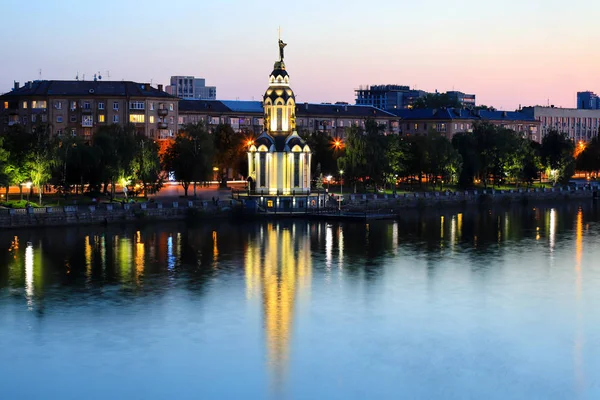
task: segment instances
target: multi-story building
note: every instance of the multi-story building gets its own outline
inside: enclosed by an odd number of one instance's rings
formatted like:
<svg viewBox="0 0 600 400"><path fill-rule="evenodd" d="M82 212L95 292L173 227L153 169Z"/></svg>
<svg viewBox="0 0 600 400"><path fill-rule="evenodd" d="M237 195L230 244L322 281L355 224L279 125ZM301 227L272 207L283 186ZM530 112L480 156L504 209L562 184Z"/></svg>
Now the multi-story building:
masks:
<svg viewBox="0 0 600 400"><path fill-rule="evenodd" d="M458 132L472 132L474 125L479 122L487 122L513 130L533 141L541 142L539 131L540 122L528 114L519 112L455 109L456 108L445 108L441 109L426 109L398 110L394 113L399 117L400 133L404 135L426 135L431 129L444 134L449 140Z"/></svg>
<svg viewBox="0 0 600 400"><path fill-rule="evenodd" d="M422 90L410 89L409 86L395 85L373 85L369 86L362 86L355 90L356 100L356 105L370 105L388 111L393 112L394 110L411 108L415 101L431 93ZM450 91L446 93L451 99L456 100L465 107L475 107L476 96L473 94L467 94L457 91Z"/></svg>
<svg viewBox="0 0 600 400"><path fill-rule="evenodd" d="M322 104L302 103L296 105L296 128L299 133L322 132L330 136L343 138L345 134L345 129L354 125L364 127L365 121L370 118L385 127L385 133L399 133L398 118L393 114L371 106L350 105L342 103L332 104ZM221 123L230 124L236 132L247 132L257 136L264 131L264 113L262 103L258 101L215 101L181 100L179 107L179 125L182 126L189 123L206 123L209 129Z"/></svg>
<svg viewBox="0 0 600 400"><path fill-rule="evenodd" d="M154 139L166 139L174 136L177 132L178 112L178 99L164 92L161 85L154 89L150 84L125 81L68 81L44 80L28 82L22 87L16 82L12 91L0 96L0 131L4 131L10 126L18 124L29 130L33 129L38 123L48 124L51 134L58 135L65 133L76 135L89 139L98 127L114 124L133 124L138 132Z"/></svg>
<svg viewBox="0 0 600 400"><path fill-rule="evenodd" d="M577 92L577 109L586 109L593 110L600 109L600 98L594 93L590 91L583 92Z"/></svg>
<svg viewBox="0 0 600 400"><path fill-rule="evenodd" d="M600 110L576 109L549 107L536 106L532 107L527 107L523 108L523 112L529 115L540 123L540 128L542 137L551 130L556 130L567 134L573 141L588 141L597 135L600 128Z"/></svg>
<svg viewBox="0 0 600 400"><path fill-rule="evenodd" d="M193 76L172 76L170 80L170 85L166 87L166 92L182 99L191 99L212 100L216 99L216 86L205 86L205 79L201 78L196 78Z"/></svg>
<svg viewBox="0 0 600 400"><path fill-rule="evenodd" d="M455 100L461 104L462 105L468 108L471 107L475 107L476 103L476 96L473 94L466 94L462 92L458 91L447 91L446 93L449 97L450 99Z"/></svg>

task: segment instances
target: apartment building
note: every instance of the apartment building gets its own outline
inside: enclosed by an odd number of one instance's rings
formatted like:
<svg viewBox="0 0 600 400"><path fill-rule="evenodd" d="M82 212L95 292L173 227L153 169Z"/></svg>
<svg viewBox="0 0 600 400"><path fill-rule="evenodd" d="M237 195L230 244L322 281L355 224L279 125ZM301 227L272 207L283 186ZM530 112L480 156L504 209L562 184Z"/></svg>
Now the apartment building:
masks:
<svg viewBox="0 0 600 400"><path fill-rule="evenodd" d="M51 134L57 135L66 134L79 135L89 140L98 127L114 124L133 124L138 132L154 139L169 139L177 133L178 109L178 99L163 91L161 85L154 89L150 84L127 81L69 81L45 80L28 82L22 87L16 82L12 91L0 96L0 131L4 131L10 126L18 124L29 130L33 129L38 123L48 124Z"/></svg>
<svg viewBox="0 0 600 400"><path fill-rule="evenodd" d="M434 93L429 93L422 90L410 89L409 86L386 84L388 85L381 85L361 86L355 90L356 102L357 105L368 105L392 112L401 109L409 109L418 99L431 94L438 94L437 91ZM476 96L473 94L468 94L458 91L448 91L446 93L450 99L457 100L463 107L474 107L476 103Z"/></svg>
<svg viewBox="0 0 600 400"><path fill-rule="evenodd" d="M296 106L296 128L298 133L322 132L330 136L344 138L347 128L354 125L364 127L365 121L369 118L384 126L384 133L390 134L399 132L398 118L393 114L371 106L351 105L342 103L328 104L301 103ZM262 103L258 101L215 101L181 100L179 107L179 126L191 123L206 123L209 129L221 123L230 124L236 132L246 132L257 135L264 131L264 113Z"/></svg>
<svg viewBox="0 0 600 400"><path fill-rule="evenodd" d="M590 91L583 92L577 92L577 109L597 110L600 109L600 98L594 93Z"/></svg>
<svg viewBox="0 0 600 400"><path fill-rule="evenodd" d="M448 108L441 109L428 109L398 110L394 112L400 119L400 133L404 135L425 135L432 129L443 134L450 140L458 132L472 132L474 125L480 122L488 122L517 132L533 141L541 142L541 137L539 132L540 122L528 114L520 112L473 110Z"/></svg>
<svg viewBox="0 0 600 400"><path fill-rule="evenodd" d="M573 141L588 141L597 135L600 128L600 109L577 109L536 106L532 107L525 107L522 112L530 116L540 123L541 136L543 136L551 130L556 130L567 134Z"/></svg>
<svg viewBox="0 0 600 400"><path fill-rule="evenodd" d="M206 86L204 78L197 78L193 76L171 76L170 83L166 88L167 93L182 99L189 99L212 100L216 99L216 86Z"/></svg>

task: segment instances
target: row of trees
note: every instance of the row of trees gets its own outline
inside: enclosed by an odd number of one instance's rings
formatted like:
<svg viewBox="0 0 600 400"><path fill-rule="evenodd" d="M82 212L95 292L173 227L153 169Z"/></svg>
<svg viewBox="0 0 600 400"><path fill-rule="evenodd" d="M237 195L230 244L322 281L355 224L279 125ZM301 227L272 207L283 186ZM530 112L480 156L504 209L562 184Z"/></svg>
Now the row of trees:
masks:
<svg viewBox="0 0 600 400"><path fill-rule="evenodd" d="M458 133L451 140L432 129L428 135L407 136L381 135L381 128L373 121L367 121L364 130L356 127L349 128L344 150L337 160L337 169L344 170L345 179L356 188L359 183L370 183L375 188L395 183L398 179L421 184L425 181L433 187L443 188L444 184L457 183L461 188L470 187L477 183L482 183L484 187L508 183L528 185L540 177L541 172L545 172L555 182L567 182L575 171L574 144L567 136L557 132L551 132L544 137L541 145L524 138L514 131L487 123L477 124L471 132ZM600 141L593 146L589 146L585 155L596 160L600 166ZM323 162L323 158L316 154L316 162Z"/></svg>
<svg viewBox="0 0 600 400"><path fill-rule="evenodd" d="M229 125L219 125L211 134L202 124L186 126L178 136L162 150L157 142L136 131L133 125L123 126L115 124L101 127L87 140L79 136L64 135L52 137L48 125L38 125L30 133L19 125L12 126L6 134L0 137L0 186L5 187L7 196L9 186L21 187L21 200L24 187L37 188L40 204L44 186L51 185L62 194L90 192L96 194L104 193L114 198L117 184L125 189L123 194L127 197L127 187L139 188L139 193L145 196L160 189L167 178L165 171L173 172L176 179L181 182L186 194L190 183L211 180L214 170L225 171L233 169L234 173L243 172L247 161L245 156L246 144L243 136L235 133Z"/></svg>

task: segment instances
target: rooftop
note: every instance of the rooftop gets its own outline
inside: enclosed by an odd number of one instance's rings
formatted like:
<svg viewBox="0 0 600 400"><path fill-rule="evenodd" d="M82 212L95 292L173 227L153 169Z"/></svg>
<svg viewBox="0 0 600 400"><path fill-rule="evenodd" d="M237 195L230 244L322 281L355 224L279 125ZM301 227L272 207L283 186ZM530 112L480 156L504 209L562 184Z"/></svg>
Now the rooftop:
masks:
<svg viewBox="0 0 600 400"><path fill-rule="evenodd" d="M82 81L72 80L68 81L56 80L38 80L38 81L26 82L23 86L6 93L1 97L26 96L104 96L153 97L176 98L167 93L154 88L149 83L138 83L130 81Z"/></svg>
<svg viewBox="0 0 600 400"><path fill-rule="evenodd" d="M497 111L475 110L452 108L442 108L438 109L402 109L394 110L393 113L404 120L466 120L487 120L500 121L504 120L509 121L535 121L535 118L530 114L525 112L509 111Z"/></svg>

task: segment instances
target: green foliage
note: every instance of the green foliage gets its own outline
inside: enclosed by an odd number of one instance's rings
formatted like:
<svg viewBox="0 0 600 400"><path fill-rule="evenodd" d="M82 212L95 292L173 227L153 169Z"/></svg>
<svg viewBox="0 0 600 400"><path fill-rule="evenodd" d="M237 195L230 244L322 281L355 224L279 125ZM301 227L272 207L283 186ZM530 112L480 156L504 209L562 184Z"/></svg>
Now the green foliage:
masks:
<svg viewBox="0 0 600 400"><path fill-rule="evenodd" d="M577 170L583 171L591 173L597 173L600 169L600 141L598 137L594 137L587 145L583 151L581 151L576 159L576 166Z"/></svg>
<svg viewBox="0 0 600 400"><path fill-rule="evenodd" d="M468 187L472 185L475 179L479 180L487 187L491 179L496 187L507 181L518 183L523 182L529 184L538 176L540 171L538 149L532 142L511 130L488 123L475 124L473 132L458 133L453 138L452 142L454 147L460 155L462 160L462 169L458 180L460 187Z"/></svg>
<svg viewBox="0 0 600 400"><path fill-rule="evenodd" d="M413 104L413 109L440 108L461 108L462 104L455 98L450 97L447 93L430 93L422 97L418 98Z"/></svg>
<svg viewBox="0 0 600 400"><path fill-rule="evenodd" d="M221 172L231 167L235 172L241 172L245 158L246 149L243 136L235 132L229 124L218 124L213 133L214 145L214 161Z"/></svg>
<svg viewBox="0 0 600 400"><path fill-rule="evenodd" d="M154 193L159 191L162 187L164 183L164 175L162 172L162 167L159 155L159 146L155 141L150 139L143 135L138 134L135 139L136 145L136 153L132 161L132 166L133 180L140 183L144 192L144 197L148 197L148 190Z"/></svg>
<svg viewBox="0 0 600 400"><path fill-rule="evenodd" d="M564 184L568 182L575 172L575 164L574 153L575 147L574 143L570 140L566 134L555 131L550 131L542 140L542 144L540 150L541 161L543 165L547 170L554 183L560 182Z"/></svg>
<svg viewBox="0 0 600 400"><path fill-rule="evenodd" d="M338 170L337 159L342 156L344 152L343 148L337 148L334 144L337 138L331 138L321 132L314 132L309 134L305 133L301 135L313 153L311 168L311 173L316 176L323 171L327 175L337 173Z"/></svg>
<svg viewBox="0 0 600 400"><path fill-rule="evenodd" d="M188 193L189 185L193 182L207 181L212 173L213 153L213 140L202 124L195 125L187 125L184 129L168 147L162 159L164 169L173 172L177 180L181 182L186 197Z"/></svg>

